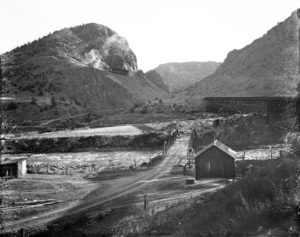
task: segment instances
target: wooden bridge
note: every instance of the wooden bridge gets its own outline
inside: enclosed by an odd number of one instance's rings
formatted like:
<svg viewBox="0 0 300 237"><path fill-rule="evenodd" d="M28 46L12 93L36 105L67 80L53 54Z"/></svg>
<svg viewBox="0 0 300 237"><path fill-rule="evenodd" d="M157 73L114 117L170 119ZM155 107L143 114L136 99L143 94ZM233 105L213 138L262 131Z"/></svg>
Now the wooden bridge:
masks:
<svg viewBox="0 0 300 237"><path fill-rule="evenodd" d="M206 106L207 111L218 112L241 113L255 113L267 115L270 119L270 122L278 124L276 126L292 130L299 130L300 120L300 98L286 97L207 97L203 99L205 100Z"/></svg>
<svg viewBox="0 0 300 237"><path fill-rule="evenodd" d="M280 117L285 115L290 114L296 115L300 110L299 103L300 105L300 98L284 97L207 97L203 99L205 100L207 109L211 111L226 111L246 113L259 113L273 116L274 117Z"/></svg>

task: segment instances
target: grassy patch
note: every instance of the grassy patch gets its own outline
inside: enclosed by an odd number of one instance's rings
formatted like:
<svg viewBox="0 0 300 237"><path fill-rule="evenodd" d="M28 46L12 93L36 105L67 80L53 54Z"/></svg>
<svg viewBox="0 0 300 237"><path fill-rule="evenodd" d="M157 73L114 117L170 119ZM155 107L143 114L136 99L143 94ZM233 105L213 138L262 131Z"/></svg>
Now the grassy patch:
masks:
<svg viewBox="0 0 300 237"><path fill-rule="evenodd" d="M177 207L159 214L153 218L148 231L143 234L153 236L153 233L158 234L177 236L240 236L244 234L256 232L259 226L268 227L275 226L285 221L294 214L294 210L295 204L293 198L296 186L297 169L298 165L296 160L279 160L277 161L265 162L263 165L255 166L251 173L248 173L245 178L238 181L230 185L209 197L206 201L202 202L199 200L186 209L181 209Z"/></svg>

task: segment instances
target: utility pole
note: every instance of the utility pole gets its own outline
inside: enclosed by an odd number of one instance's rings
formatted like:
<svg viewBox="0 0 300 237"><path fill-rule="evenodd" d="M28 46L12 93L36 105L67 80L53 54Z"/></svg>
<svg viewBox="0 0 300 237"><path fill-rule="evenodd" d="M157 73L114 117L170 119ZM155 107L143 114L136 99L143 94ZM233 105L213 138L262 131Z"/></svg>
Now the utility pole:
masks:
<svg viewBox="0 0 300 237"><path fill-rule="evenodd" d="M148 195L144 194L144 210L146 210L148 206L147 196Z"/></svg>
<svg viewBox="0 0 300 237"><path fill-rule="evenodd" d="M298 33L298 37L299 51L299 61L298 64L299 62L298 68L299 66L299 75L300 73L300 27L299 25ZM300 20L300 7L297 11L297 15L299 20Z"/></svg>
<svg viewBox="0 0 300 237"><path fill-rule="evenodd" d="M245 159L245 157L246 151L244 147L243 157L242 155L243 162L241 163L243 163L242 170L242 174L244 178L245 175L245 161L244 163Z"/></svg>
<svg viewBox="0 0 300 237"><path fill-rule="evenodd" d="M5 184L6 179L3 179L2 183L0 183L1 194L0 199L0 204L1 208L0 215L0 233L3 233L5 228L4 217L5 215L3 207L4 203L4 200L2 192L4 190Z"/></svg>

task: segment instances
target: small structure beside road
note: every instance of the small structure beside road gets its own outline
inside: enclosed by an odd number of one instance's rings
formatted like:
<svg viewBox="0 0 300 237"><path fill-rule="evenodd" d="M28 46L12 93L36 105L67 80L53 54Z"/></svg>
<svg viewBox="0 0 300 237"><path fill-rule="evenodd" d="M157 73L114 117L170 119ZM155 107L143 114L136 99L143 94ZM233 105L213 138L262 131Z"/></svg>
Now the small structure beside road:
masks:
<svg viewBox="0 0 300 237"><path fill-rule="evenodd" d="M196 179L212 177L217 178L231 178L235 177L235 168L236 152L234 151L224 144L216 140L215 141L200 151L194 156L195 160L195 173Z"/></svg>
<svg viewBox="0 0 300 237"><path fill-rule="evenodd" d="M27 157L21 158L17 157L19 158L10 158L0 159L0 177L13 178L19 178L23 176L27 173Z"/></svg>

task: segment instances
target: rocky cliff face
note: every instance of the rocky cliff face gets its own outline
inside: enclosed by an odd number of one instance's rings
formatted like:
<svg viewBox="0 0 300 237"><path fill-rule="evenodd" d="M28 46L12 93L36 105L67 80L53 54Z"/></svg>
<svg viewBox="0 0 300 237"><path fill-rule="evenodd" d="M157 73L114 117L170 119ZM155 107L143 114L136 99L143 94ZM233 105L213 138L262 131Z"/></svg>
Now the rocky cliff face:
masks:
<svg viewBox="0 0 300 237"><path fill-rule="evenodd" d="M220 63L214 62L186 62L182 63L168 63L160 65L154 69L162 78L164 82L169 88L170 92L176 92L185 89L190 86L200 81L211 74L215 72L216 68L220 65Z"/></svg>
<svg viewBox="0 0 300 237"><path fill-rule="evenodd" d="M135 55L129 46L125 38L119 35L108 27L98 24L93 23L69 28L65 28L61 30L57 31L31 43L18 47L5 55L4 54L5 64L14 64L23 63L27 60L38 57L52 56L57 57L73 64L77 64L83 66L91 66L98 69L110 68L127 69L125 70L137 71L137 60Z"/></svg>
<svg viewBox="0 0 300 237"><path fill-rule="evenodd" d="M122 108L131 106L138 101L164 97L167 93L143 76L139 76L136 57L125 39L106 26L92 23L75 27L62 29L33 42L16 48L10 52L1 55L1 67L3 74L2 95L13 98L20 103L14 111L8 111L13 115L25 115L23 103L31 101L38 109L30 109L30 111L35 110L35 115L27 112L27 119L43 119L87 111L94 112ZM56 113L48 113L46 117L41 115L54 106L53 101L57 108Z"/></svg>
<svg viewBox="0 0 300 237"><path fill-rule="evenodd" d="M199 82L194 86L187 89L181 96L192 98L195 100L208 96L296 96L298 83L300 82L299 69L299 48L298 35L299 21L295 12L291 16L271 29L263 36L240 50L234 50L229 53L223 64L222 63L215 73L211 75Z"/></svg>

